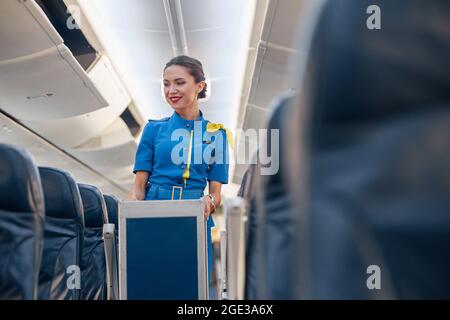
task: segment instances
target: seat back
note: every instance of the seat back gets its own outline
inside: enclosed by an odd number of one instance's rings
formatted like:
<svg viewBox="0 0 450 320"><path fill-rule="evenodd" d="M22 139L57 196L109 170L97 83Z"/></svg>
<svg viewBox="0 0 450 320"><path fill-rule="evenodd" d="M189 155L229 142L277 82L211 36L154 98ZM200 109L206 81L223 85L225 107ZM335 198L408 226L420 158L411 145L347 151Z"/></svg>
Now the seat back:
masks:
<svg viewBox="0 0 450 320"><path fill-rule="evenodd" d="M226 241L227 239L225 255L226 265L224 272L226 283L227 299L234 300L242 300L244 297L245 266L245 224L244 220L245 202L240 196L226 199L224 207L224 219L226 231Z"/></svg>
<svg viewBox="0 0 450 320"><path fill-rule="evenodd" d="M55 168L39 167L46 205L46 219L44 231L44 249L39 282L39 299L56 300L78 300L80 296L81 279L80 266L82 251L82 243L84 231L84 218L81 198L77 184L70 173Z"/></svg>
<svg viewBox="0 0 450 320"><path fill-rule="evenodd" d="M257 299L291 299L295 297L291 284L292 278L297 271L292 266L292 259L295 249L293 244L292 211L288 187L285 178L287 173L280 157L274 155L286 153L289 148L282 139L272 141L271 130L278 130L280 137L285 134L284 121L292 106L293 96L286 94L275 100L267 124L268 133L267 140L267 152L272 155L272 164L258 164L249 168L254 180L248 201L247 253L246 286L246 297ZM263 170L273 171L273 174L262 174Z"/></svg>
<svg viewBox="0 0 450 320"><path fill-rule="evenodd" d="M297 203L292 226L296 231L295 237L298 248L292 265L296 265L299 277L291 283L298 288L297 298L363 299L368 298L450 298L450 214L450 198L448 192L450 188L450 69L450 9L448 1L425 2L418 0L408 1L408 5L388 0L376 1L382 13L381 30L371 30L365 26L366 11L373 1L357 1L327 1L319 15L306 65L302 70L299 98L294 111L285 118L290 131L284 137L291 147L284 157L292 157L289 168L290 193Z"/></svg>
<svg viewBox="0 0 450 320"><path fill-rule="evenodd" d="M113 195L105 194L104 197L107 209L108 221L116 226L116 229L118 229L118 208L119 202L118 198Z"/></svg>
<svg viewBox="0 0 450 320"><path fill-rule="evenodd" d="M107 276L107 300L119 300L119 288L118 265L118 207L119 201L114 195L104 195L108 213L109 225L104 225L103 234L105 249Z"/></svg>
<svg viewBox="0 0 450 320"><path fill-rule="evenodd" d="M0 299L36 299L43 244L43 230L45 218L44 197L39 172L30 155L27 151L11 145L0 144Z"/></svg>
<svg viewBox="0 0 450 320"><path fill-rule="evenodd" d="M82 278L81 299L86 300L102 300L106 299L106 263L105 258L104 243L102 234L103 230L103 225L108 223L108 219L106 205L101 191L95 186L84 184L78 184L83 204L85 220L85 229L83 247L83 253L81 265Z"/></svg>

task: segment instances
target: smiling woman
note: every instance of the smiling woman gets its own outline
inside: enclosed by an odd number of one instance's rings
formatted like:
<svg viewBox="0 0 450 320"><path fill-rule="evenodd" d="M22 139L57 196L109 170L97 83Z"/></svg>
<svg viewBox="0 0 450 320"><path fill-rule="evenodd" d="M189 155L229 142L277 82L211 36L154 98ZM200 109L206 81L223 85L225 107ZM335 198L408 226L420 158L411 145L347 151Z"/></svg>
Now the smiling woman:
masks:
<svg viewBox="0 0 450 320"><path fill-rule="evenodd" d="M204 215L208 222L208 270L210 275L212 268L213 254L212 250L211 229L214 225L211 215L221 203L221 185L228 183L228 157L226 129L222 125L216 124L217 130L207 130L212 125L204 117L198 106L198 99L206 97L206 84L202 64L197 60L187 56L177 56L169 61L165 66L163 75L164 93L167 102L174 111L171 117L158 120L150 120L144 130L136 155L135 167L133 171L136 175L134 185L130 194L130 200L160 200L203 199L205 210ZM215 156L199 161L192 161L194 153L206 154L208 151ZM180 155L181 161L174 161L173 153L180 145L180 138L183 146L176 153ZM209 181L209 192L208 196L202 196L207 183ZM174 138L182 130L182 134Z"/></svg>
<svg viewBox="0 0 450 320"><path fill-rule="evenodd" d="M164 93L167 100L168 97L168 103L173 102L173 98L177 103L177 99L182 97L179 95L175 95L176 91L171 92L170 90L176 89L182 93L190 93L194 90L197 91L197 98L190 101L193 102L197 99L201 99L206 97L207 86L205 80L205 78L201 62L196 59L181 55L183 56L178 56L170 60L166 65L164 71ZM186 81L191 77L193 77L194 83ZM171 86L172 82L177 86L176 88ZM189 85L193 85L195 88L189 88Z"/></svg>

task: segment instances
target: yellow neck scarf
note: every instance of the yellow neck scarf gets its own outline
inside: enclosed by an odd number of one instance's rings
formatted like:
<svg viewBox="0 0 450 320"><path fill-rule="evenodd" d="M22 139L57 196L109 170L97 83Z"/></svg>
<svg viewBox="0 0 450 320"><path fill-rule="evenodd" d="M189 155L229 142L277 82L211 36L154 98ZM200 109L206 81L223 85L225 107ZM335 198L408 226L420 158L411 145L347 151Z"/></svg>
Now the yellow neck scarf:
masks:
<svg viewBox="0 0 450 320"><path fill-rule="evenodd" d="M229 129L225 128L223 124L217 123L208 123L206 128L207 132L211 132L211 133L215 132L219 130L224 130L226 134L227 140L231 148L234 149L234 140L232 132Z"/></svg>

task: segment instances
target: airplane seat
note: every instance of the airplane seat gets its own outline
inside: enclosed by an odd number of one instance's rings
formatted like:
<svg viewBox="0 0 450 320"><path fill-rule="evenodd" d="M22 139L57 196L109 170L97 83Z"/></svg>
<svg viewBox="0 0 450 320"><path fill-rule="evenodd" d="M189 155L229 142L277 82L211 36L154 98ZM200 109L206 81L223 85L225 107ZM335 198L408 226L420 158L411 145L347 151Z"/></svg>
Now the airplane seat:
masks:
<svg viewBox="0 0 450 320"><path fill-rule="evenodd" d="M118 198L113 195L106 194L105 193L104 198L106 204L108 217L109 223L113 223L115 226L117 231L118 227L118 208L119 202Z"/></svg>
<svg viewBox="0 0 450 320"><path fill-rule="evenodd" d="M282 153L286 147L282 140L272 142L270 130L279 130L280 138L284 133L283 123L285 115L291 107L292 101L292 95L284 94L275 100L273 107L266 126L268 130L267 141L267 154L272 155L272 162L267 165L259 163L255 167L250 167L254 182L250 188L254 189L247 192L250 196L248 214L246 270L246 297L250 299L292 299L293 295L290 284L292 273L297 271L291 268L292 250L291 210L289 193L284 178L286 173L280 158L274 157L274 153ZM269 170L270 166L272 174L262 174L262 170ZM277 145L280 150L275 150Z"/></svg>
<svg viewBox="0 0 450 320"><path fill-rule="evenodd" d="M9 144L0 144L0 299L10 300L37 299L39 273L42 255L43 239L43 232L45 217L45 210L44 199L39 172L30 154L25 150Z"/></svg>
<svg viewBox="0 0 450 320"><path fill-rule="evenodd" d="M104 198L107 208L107 212L109 223L110 223L114 224L115 228L116 245L116 249L118 249L118 236L119 236L118 232L119 226L118 221L119 201L119 199L113 195L104 194Z"/></svg>
<svg viewBox="0 0 450 320"><path fill-rule="evenodd" d="M80 194L76 182L70 173L58 169L47 167L39 167L46 205L46 220L44 230L44 248L39 281L39 299L48 300L78 300L80 295L81 279L80 266L82 250L82 243L84 231L84 217Z"/></svg>
<svg viewBox="0 0 450 320"><path fill-rule="evenodd" d="M373 1L327 1L320 12L305 65L300 68L300 89L295 106L285 119L288 129L284 139L291 147L281 155L289 159L287 178L292 199L296 199L292 226L296 231L297 251L292 262L298 270L298 277L292 280L297 298L330 299L381 299L388 298L413 299L450 298L450 217L448 210L450 206L450 72L450 4L446 1L427 2L413 0L406 3L386 0L376 1L381 13L381 30L367 28L366 21L371 16L365 12Z"/></svg>
<svg viewBox="0 0 450 320"><path fill-rule="evenodd" d="M81 299L86 300L106 300L106 264L104 248L103 233L103 225L108 223L108 219L106 205L101 191L95 186L84 184L78 184L83 204L85 219L85 228L82 261L81 266L82 278Z"/></svg>
<svg viewBox="0 0 450 320"><path fill-rule="evenodd" d="M118 262L118 246L119 242L118 237L118 220L119 200L114 196L105 194L104 197L107 208L107 212L110 225L105 225L104 227L103 234L105 247L105 251L107 274L107 300L118 300L119 296Z"/></svg>
<svg viewBox="0 0 450 320"><path fill-rule="evenodd" d="M269 132L268 143L268 153L272 155L273 161L269 164L275 169L278 165L278 170L272 174L261 176L263 195L265 201L262 212L261 219L262 228L261 234L265 241L265 248L259 252L264 253L265 267L264 273L266 277L260 280L264 282L265 297L269 299L290 299L294 298L293 293L289 284L291 280L292 274L297 272L297 270L293 270L290 262L292 258L292 244L293 236L291 226L292 213L289 195L289 191L283 178L287 173L280 159L273 156L278 150L272 150L275 144L279 146L278 153L280 154L285 150L286 146L282 139L278 141L271 141ZM280 137L283 135L285 130L283 120L286 113L288 113L292 103L292 96L288 95L282 95L276 102L268 121L267 130L279 130Z"/></svg>
<svg viewBox="0 0 450 320"><path fill-rule="evenodd" d="M109 222L110 223L114 224L115 228L116 245L116 249L118 249L118 238L119 234L118 231L119 227L118 218L119 203L119 199L113 195L104 194L104 198L106 203Z"/></svg>
<svg viewBox="0 0 450 320"><path fill-rule="evenodd" d="M259 267L255 258L258 257L256 243L256 233L257 229L256 216L258 212L256 207L255 198L255 180L256 171L255 173L256 164L250 164L245 172L237 195L245 200L247 204L245 213L247 218L245 233L245 272L244 281L245 285L244 290L244 299L249 300L257 298L256 285L256 268Z"/></svg>

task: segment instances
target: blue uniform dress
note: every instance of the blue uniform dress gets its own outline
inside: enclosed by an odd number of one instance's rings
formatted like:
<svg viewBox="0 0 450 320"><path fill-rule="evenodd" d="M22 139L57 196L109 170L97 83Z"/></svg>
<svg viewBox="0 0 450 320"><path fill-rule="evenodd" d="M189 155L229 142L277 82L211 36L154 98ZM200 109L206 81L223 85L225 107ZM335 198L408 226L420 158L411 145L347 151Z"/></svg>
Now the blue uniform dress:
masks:
<svg viewBox="0 0 450 320"><path fill-rule="evenodd" d="M150 120L145 127L137 150L134 168L133 172L146 171L150 173L146 191L145 200L171 200L174 191L174 199L186 199L198 199L203 196L207 181L216 181L224 184L228 183L228 149L225 130L219 130L210 133L206 129L209 121L205 120L200 110L200 116L195 120L186 120L174 112L172 116L159 120ZM213 256L211 233L211 228L215 226L211 215L207 223L208 261L208 270L209 276L212 270ZM188 178L185 177L188 170Z"/></svg>

